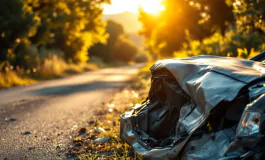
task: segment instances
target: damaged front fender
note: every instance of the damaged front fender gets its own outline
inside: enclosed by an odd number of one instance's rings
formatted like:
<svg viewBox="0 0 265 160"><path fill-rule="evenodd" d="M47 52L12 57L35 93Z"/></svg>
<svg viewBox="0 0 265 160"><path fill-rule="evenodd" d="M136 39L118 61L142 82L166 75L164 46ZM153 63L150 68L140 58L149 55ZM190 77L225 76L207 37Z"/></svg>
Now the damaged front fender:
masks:
<svg viewBox="0 0 265 160"><path fill-rule="evenodd" d="M264 68L261 63L248 60L244 60L235 58L228 58L213 56L201 56L182 59L167 60L159 61L151 67L152 77L152 81L147 101L140 106L133 108L121 116L121 126L120 135L122 139L133 147L135 151L146 159L158 160L185 159L222 159L243 158L251 156L262 157L261 150L263 145L264 115L264 109L265 76L263 72L260 68Z"/></svg>

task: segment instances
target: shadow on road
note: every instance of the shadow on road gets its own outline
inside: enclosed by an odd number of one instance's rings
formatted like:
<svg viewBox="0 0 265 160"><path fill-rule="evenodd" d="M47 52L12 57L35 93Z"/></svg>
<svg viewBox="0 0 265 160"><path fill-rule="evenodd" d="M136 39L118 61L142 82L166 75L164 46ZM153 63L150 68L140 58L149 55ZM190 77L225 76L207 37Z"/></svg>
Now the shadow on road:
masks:
<svg viewBox="0 0 265 160"><path fill-rule="evenodd" d="M12 103L4 107L0 110L0 123L0 124L4 125L2 120L4 120L4 124L10 124L6 122L5 122L4 118L9 116L11 114L23 114L27 112L32 112L40 107L44 104L46 103L46 99L49 100L48 96L49 97L60 97L67 96L78 93L86 93L94 91L113 89L121 89L128 82L121 81L109 82L101 81L97 81L95 82L91 82L78 84L66 85L61 85L50 87L46 87L38 89L27 91L27 92L36 96L45 96L41 98L34 100L23 100ZM3 126L0 126L0 130Z"/></svg>
<svg viewBox="0 0 265 160"><path fill-rule="evenodd" d="M79 84L65 85L61 85L50 87L43 88L34 90L27 91L37 96L63 96L81 92L88 92L96 90L109 89L116 89L120 88L126 84L126 82L122 81L108 82L100 81L96 81L98 82L83 83Z"/></svg>

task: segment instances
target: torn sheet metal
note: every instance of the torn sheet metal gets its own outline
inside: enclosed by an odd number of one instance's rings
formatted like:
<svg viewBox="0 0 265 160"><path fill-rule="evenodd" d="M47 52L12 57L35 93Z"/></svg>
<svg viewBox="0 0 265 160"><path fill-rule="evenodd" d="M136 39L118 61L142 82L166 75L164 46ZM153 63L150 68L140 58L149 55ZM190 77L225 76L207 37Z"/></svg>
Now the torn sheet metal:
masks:
<svg viewBox="0 0 265 160"><path fill-rule="evenodd" d="M162 70L168 70L175 78L185 92L192 97L198 106L203 106L202 110L206 109L208 111L222 101L232 101L236 96L240 90L242 88L248 84L260 78L264 77L264 68L261 63L253 61L234 58L228 57L204 56L200 56L183 59L177 59L163 60L159 61L150 68L153 74ZM254 66L260 66L261 70Z"/></svg>
<svg viewBox="0 0 265 160"><path fill-rule="evenodd" d="M261 122L254 125L256 121L257 113L244 111L248 103L252 104L265 90L265 84L264 77L265 69L262 63L234 58L211 56L199 56L190 58L165 60L159 61L151 67L152 77L152 83L149 95L149 100L141 106L133 109L121 116L121 138L133 147L138 154L143 155L145 159L159 160L166 159L207 159L230 158L246 155L250 155L242 146L238 147L242 144L253 147L258 145L257 140L261 140L263 137L258 126L262 126L263 122L263 114L259 114ZM240 139L236 133L235 129L238 124L237 133L241 132L245 134L249 132L260 135L253 138ZM240 121L242 111L247 118ZM243 130L238 123L247 124ZM265 107L260 109L264 111ZM236 116L233 114L241 114Z"/></svg>

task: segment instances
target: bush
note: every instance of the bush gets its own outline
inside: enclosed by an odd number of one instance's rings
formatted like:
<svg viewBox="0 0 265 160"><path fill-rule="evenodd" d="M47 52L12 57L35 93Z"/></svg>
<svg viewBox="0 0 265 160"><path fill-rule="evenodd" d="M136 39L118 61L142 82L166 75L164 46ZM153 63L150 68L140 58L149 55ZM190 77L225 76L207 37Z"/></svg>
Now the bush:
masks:
<svg viewBox="0 0 265 160"><path fill-rule="evenodd" d="M128 62L134 59L134 58L137 53L137 48L129 39L124 36L124 31L122 25L117 23L113 21L108 21L106 30L109 35L109 37L106 44L99 43L90 48L89 52L91 56L95 56L100 58L105 62L110 63L118 61Z"/></svg>
<svg viewBox="0 0 265 160"><path fill-rule="evenodd" d="M68 64L65 61L59 57L55 55L50 55L49 57L42 60L43 62L37 68L36 73L34 73L34 76L37 77L44 79L49 79L51 78L63 76L65 70Z"/></svg>
<svg viewBox="0 0 265 160"><path fill-rule="evenodd" d="M148 54L147 52L143 51L139 51L137 55L135 56L134 61L138 63L147 62L151 60L151 58Z"/></svg>
<svg viewBox="0 0 265 160"><path fill-rule="evenodd" d="M50 54L47 58L44 59L42 64L38 66L33 74L34 77L38 79L50 79L58 77L79 73L86 71L94 70L100 68L94 63L87 63L77 64L69 62L65 62L65 60L58 56L54 54Z"/></svg>
<svg viewBox="0 0 265 160"><path fill-rule="evenodd" d="M189 39L188 43L184 43L182 50L175 52L174 53L174 57L177 58L188 57L186 56L208 55L227 56L231 57L250 58L254 56L264 49L265 46L260 42L260 39L253 37L256 37L256 33L253 33L245 35L241 35L237 34L235 30L231 29L223 36L219 33L217 32L211 36L202 40L203 41L193 40Z"/></svg>
<svg viewBox="0 0 265 160"><path fill-rule="evenodd" d="M24 85L31 84L35 83L36 81L30 78L29 77L29 72L26 72L22 69L18 68L17 67L15 71L14 68L11 64L10 66L8 63L1 62L3 63L0 63L0 88L8 88L14 86L20 86Z"/></svg>
<svg viewBox="0 0 265 160"><path fill-rule="evenodd" d="M17 86L30 84L34 83L38 80L48 79L52 79L64 76L82 72L87 71L94 70L99 68L97 64L92 62L88 63L77 64L70 62L66 62L63 58L63 54L58 50L56 50L43 48L38 52L34 49L33 52L36 56L36 61L33 63L28 63L29 69L23 69L17 66L15 67L11 65L7 61L0 63L0 88L8 88L13 86ZM32 61L27 61L30 62Z"/></svg>
<svg viewBox="0 0 265 160"><path fill-rule="evenodd" d="M113 55L115 59L115 60L127 62L132 61L136 55L138 50L136 46L131 43L133 42L131 42L126 38L124 36L120 36L115 46L114 55Z"/></svg>
<svg viewBox="0 0 265 160"><path fill-rule="evenodd" d="M88 63L92 64L90 63L95 64L98 66L102 68L106 66L105 65L104 61L100 58L96 56L91 56L88 62Z"/></svg>

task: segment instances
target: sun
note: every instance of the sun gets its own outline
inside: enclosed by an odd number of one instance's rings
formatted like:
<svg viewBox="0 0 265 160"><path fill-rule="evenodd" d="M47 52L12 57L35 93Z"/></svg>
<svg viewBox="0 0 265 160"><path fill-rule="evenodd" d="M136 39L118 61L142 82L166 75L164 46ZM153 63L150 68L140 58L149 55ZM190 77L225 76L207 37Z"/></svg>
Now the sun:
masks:
<svg viewBox="0 0 265 160"><path fill-rule="evenodd" d="M161 5L162 0L112 0L112 4L110 5L104 5L104 14L112 14L126 12L131 12L138 13L138 10L140 6L144 11L152 14L156 14L160 12L165 9L164 8L162 4Z"/></svg>
<svg viewBox="0 0 265 160"><path fill-rule="evenodd" d="M162 4L162 0L140 0L139 3L139 7L143 8L145 12L153 14L156 14L164 10L165 9L163 5Z"/></svg>

